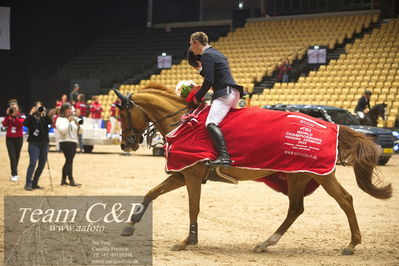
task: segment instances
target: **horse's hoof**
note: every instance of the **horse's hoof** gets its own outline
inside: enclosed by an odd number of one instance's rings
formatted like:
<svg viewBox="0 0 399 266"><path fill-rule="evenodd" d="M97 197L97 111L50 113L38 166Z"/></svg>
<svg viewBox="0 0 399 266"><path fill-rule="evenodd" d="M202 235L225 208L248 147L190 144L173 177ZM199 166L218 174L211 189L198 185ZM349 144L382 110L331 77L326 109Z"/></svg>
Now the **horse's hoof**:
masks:
<svg viewBox="0 0 399 266"><path fill-rule="evenodd" d="M254 253L261 253L266 251L266 248L261 244L259 244L255 246L252 250Z"/></svg>
<svg viewBox="0 0 399 266"><path fill-rule="evenodd" d="M186 246L186 245L179 243L177 244L176 244L170 249L173 251L178 251L185 250Z"/></svg>
<svg viewBox="0 0 399 266"><path fill-rule="evenodd" d="M135 230L134 226L127 226L122 230L121 235L122 236L132 236L134 234Z"/></svg>
<svg viewBox="0 0 399 266"><path fill-rule="evenodd" d="M354 254L354 250L350 248L344 248L341 253L343 255L353 255Z"/></svg>

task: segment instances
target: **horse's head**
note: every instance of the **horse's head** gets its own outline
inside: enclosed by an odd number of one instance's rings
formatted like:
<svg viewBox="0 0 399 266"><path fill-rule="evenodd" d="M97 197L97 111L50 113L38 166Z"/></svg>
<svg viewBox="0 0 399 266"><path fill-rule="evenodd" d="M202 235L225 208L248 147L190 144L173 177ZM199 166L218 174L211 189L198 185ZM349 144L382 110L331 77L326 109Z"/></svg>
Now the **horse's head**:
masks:
<svg viewBox="0 0 399 266"><path fill-rule="evenodd" d="M131 98L131 94L129 93L125 96L121 94L117 89L113 89L115 93L121 101L121 104L117 105L120 111L121 124L122 132L121 149L127 152L131 151L135 151L139 148L139 144L143 142L143 134L148 126L149 121L141 107L134 103L134 102Z"/></svg>
<svg viewBox="0 0 399 266"><path fill-rule="evenodd" d="M371 108L369 113L377 119L380 117L384 120L386 120L386 117L385 117L387 105L386 103L379 103L381 104L377 104Z"/></svg>

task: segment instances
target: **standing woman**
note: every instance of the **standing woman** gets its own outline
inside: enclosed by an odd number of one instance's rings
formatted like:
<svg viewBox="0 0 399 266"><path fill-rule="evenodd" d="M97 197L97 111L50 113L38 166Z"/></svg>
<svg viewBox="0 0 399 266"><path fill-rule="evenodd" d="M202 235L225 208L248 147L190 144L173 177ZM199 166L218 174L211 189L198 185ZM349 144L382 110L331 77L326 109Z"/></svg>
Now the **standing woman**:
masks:
<svg viewBox="0 0 399 266"><path fill-rule="evenodd" d="M66 160L62 170L62 176L61 185L79 186L79 184L74 181L73 174L73 160L75 156L78 140L78 129L79 125L76 118L71 114L73 113L72 106L68 103L66 103L61 106L60 112L60 116L56 122L56 128L58 129L59 135L60 148L64 154ZM69 185L66 180L67 176L69 180Z"/></svg>
<svg viewBox="0 0 399 266"><path fill-rule="evenodd" d="M34 107L31 109L30 113L24 122L24 124L28 129L29 134L28 139L29 166L28 167L26 177L25 190L39 189L43 188L37 184L47 161L48 150L49 146L49 131L52 124L51 118L46 114L46 110L43 106L41 102L36 102Z"/></svg>
<svg viewBox="0 0 399 266"><path fill-rule="evenodd" d="M19 112L19 107L16 101L12 101L7 109L6 113L7 115L3 121L3 126L7 128L6 139L6 144L10 161L11 173L10 180L15 182L19 180L18 171L18 164L20 156L21 149L23 144L23 123L25 119L25 116Z"/></svg>

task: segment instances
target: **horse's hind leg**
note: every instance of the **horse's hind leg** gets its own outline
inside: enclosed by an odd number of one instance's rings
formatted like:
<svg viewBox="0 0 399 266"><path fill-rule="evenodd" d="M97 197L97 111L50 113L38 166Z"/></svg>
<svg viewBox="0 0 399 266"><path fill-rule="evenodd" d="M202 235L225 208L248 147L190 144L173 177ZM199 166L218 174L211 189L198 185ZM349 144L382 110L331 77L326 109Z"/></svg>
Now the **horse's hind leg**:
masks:
<svg viewBox="0 0 399 266"><path fill-rule="evenodd" d="M284 221L276 231L267 240L256 245L253 249L254 252L262 252L266 251L267 247L270 246L275 245L281 237L288 229L294 222L304 211L303 201L304 197L304 191L307 184L310 181L311 177L309 174L301 173L295 174L288 174L288 187L289 207L287 215Z"/></svg>
<svg viewBox="0 0 399 266"><path fill-rule="evenodd" d="M129 236L133 235L134 231L134 224L139 223L145 212L150 203L159 196L181 187L185 185L184 176L179 173L174 173L167 178L161 183L155 187L150 190L145 196L143 202L142 201L143 210L137 213L134 213L131 218L131 224L124 228L121 234L123 236Z"/></svg>
<svg viewBox="0 0 399 266"><path fill-rule="evenodd" d="M361 243L361 235L353 205L353 199L351 195L343 188L336 178L334 173L326 176L319 176L315 178L317 182L319 182L330 196L332 196L338 203L345 213L347 217L349 224L351 232L351 241L348 246L343 249L341 253L344 255L350 255L354 254L354 250L355 246Z"/></svg>

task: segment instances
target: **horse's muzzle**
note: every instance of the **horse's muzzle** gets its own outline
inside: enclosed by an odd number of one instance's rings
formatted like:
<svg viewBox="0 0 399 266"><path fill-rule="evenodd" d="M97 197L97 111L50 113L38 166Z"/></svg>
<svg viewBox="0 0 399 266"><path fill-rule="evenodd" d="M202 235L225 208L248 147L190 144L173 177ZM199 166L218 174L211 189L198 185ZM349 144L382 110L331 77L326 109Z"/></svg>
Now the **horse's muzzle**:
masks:
<svg viewBox="0 0 399 266"><path fill-rule="evenodd" d="M138 150L139 146L139 144L134 144L128 145L124 143L120 143L122 144L120 145L122 150L126 152L129 152Z"/></svg>

